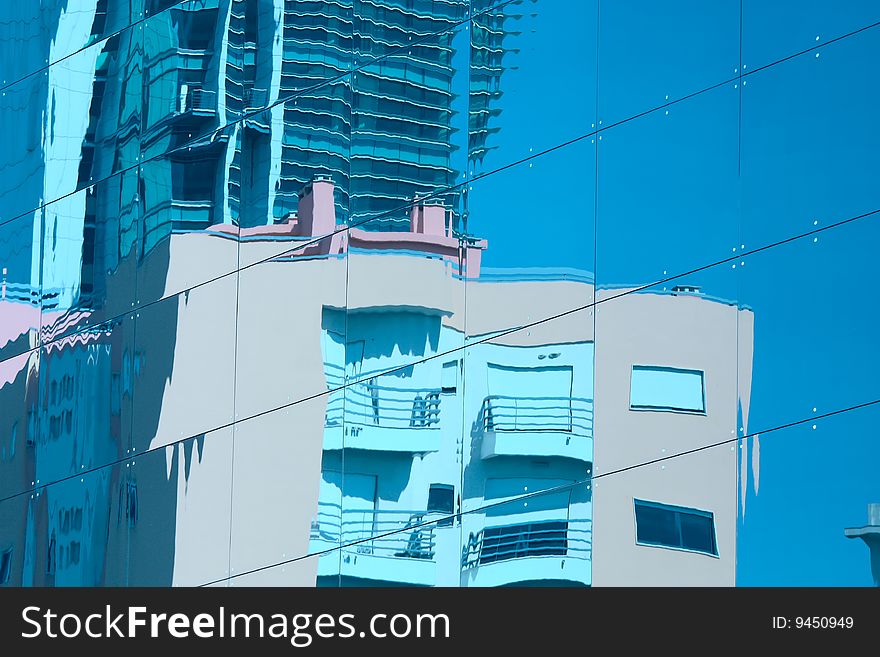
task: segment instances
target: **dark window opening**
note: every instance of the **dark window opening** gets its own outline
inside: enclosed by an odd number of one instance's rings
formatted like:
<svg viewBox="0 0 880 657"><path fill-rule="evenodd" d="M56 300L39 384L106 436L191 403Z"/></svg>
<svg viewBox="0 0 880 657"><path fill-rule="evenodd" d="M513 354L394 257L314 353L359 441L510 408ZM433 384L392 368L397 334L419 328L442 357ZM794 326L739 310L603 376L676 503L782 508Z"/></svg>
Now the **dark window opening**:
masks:
<svg viewBox="0 0 880 657"><path fill-rule="evenodd" d="M427 508L428 513L438 513L449 517L438 522L438 527L442 527L451 526L453 522L454 502L454 486L445 484L431 484L429 490Z"/></svg>
<svg viewBox="0 0 880 657"><path fill-rule="evenodd" d="M487 528L483 530L482 543L479 554L479 565L516 558L535 556L565 555L567 551L567 538L568 522L561 520L547 521Z"/></svg>
<svg viewBox="0 0 880 657"><path fill-rule="evenodd" d="M637 542L641 544L674 548L694 551L717 556L718 552L715 535L714 515L710 512L682 507L678 507L640 500L634 500L637 531Z"/></svg>
<svg viewBox="0 0 880 657"><path fill-rule="evenodd" d="M444 394L455 394L457 391L457 382L458 378L459 360L443 363L441 374L441 392Z"/></svg>

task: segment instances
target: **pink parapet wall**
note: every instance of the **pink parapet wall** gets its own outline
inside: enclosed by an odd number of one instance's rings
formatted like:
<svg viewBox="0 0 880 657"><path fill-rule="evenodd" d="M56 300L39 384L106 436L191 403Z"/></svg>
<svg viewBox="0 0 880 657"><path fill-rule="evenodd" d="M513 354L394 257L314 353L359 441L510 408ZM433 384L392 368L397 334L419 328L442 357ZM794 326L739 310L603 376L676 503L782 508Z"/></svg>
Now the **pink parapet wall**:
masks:
<svg viewBox="0 0 880 657"><path fill-rule="evenodd" d="M211 226L209 230L247 238L274 237L325 238L304 246L296 253L306 256L346 253L349 245L355 248L367 250L404 250L436 255L458 267L461 274L471 278L479 278L482 252L487 248L487 240L454 236L452 229L452 213L439 202L416 199L411 210L409 231L371 231L336 223L334 184L328 177L318 176L300 192L297 213L288 215L286 222L239 229L231 224L218 224Z"/></svg>

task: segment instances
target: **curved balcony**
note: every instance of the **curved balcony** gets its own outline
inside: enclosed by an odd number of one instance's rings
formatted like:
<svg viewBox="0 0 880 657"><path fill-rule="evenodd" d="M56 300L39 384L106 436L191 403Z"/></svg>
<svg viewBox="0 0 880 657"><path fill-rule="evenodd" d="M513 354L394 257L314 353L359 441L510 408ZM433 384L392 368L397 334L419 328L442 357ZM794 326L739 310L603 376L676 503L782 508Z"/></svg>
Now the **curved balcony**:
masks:
<svg viewBox="0 0 880 657"><path fill-rule="evenodd" d="M562 457L572 458L587 462L592 461L593 415L593 399L570 397L517 397L493 395L485 398L480 411L480 424L483 430L481 456L484 460L501 456Z"/></svg>
<svg viewBox="0 0 880 657"><path fill-rule="evenodd" d="M424 453L438 451L440 443L442 399L440 388L404 388L365 383L355 383L345 388L344 395L334 391L328 400L325 421L324 450L343 449L341 448L414 453Z"/></svg>
<svg viewBox="0 0 880 657"><path fill-rule="evenodd" d="M591 585L592 523L589 519L553 519L486 527L475 534L471 534L461 550L462 586L499 586L532 582L565 582L584 585Z"/></svg>
<svg viewBox="0 0 880 657"><path fill-rule="evenodd" d="M330 559L322 559L319 563L319 576L342 576L392 585L434 585L436 581L436 557L438 549L436 533L437 525L433 523L418 527L430 519L428 512L421 510L343 510L339 504L320 502L317 518L312 522L310 548L312 553L345 546Z"/></svg>

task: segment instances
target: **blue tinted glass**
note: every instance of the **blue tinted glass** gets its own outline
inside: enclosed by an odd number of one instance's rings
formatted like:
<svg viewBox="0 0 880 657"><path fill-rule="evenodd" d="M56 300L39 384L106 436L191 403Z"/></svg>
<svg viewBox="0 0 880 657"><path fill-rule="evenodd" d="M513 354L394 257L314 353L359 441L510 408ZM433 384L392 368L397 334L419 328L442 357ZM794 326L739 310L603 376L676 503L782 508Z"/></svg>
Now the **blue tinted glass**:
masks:
<svg viewBox="0 0 880 657"><path fill-rule="evenodd" d="M8 584L15 586L125 586L128 582L129 536L137 510L136 503L132 504L133 475L130 461L84 472L81 476L39 487L23 494L9 497L0 502L0 516L5 520L0 527L0 544L13 546ZM66 451L63 442L44 447L58 458ZM23 545L29 545L29 554L24 554Z"/></svg>
<svg viewBox="0 0 880 657"><path fill-rule="evenodd" d="M232 427L227 427L133 459L127 471L129 477L122 490L123 515L129 527L128 586L194 586L228 577L230 540L232 468Z"/></svg>
<svg viewBox="0 0 880 657"><path fill-rule="evenodd" d="M829 0L788 0L769 2L758 0L743 0L742 5L743 37L742 54L745 71L768 65L798 52L818 47L830 41L876 24L880 19L880 8L871 0L840 3Z"/></svg>
<svg viewBox="0 0 880 657"><path fill-rule="evenodd" d="M635 512L638 542L646 544L716 554L714 520L712 515L701 511L635 500Z"/></svg>
<svg viewBox="0 0 880 657"><path fill-rule="evenodd" d="M25 353L38 345L41 320L40 277L42 242L39 232L39 218L31 214L0 224L0 257L3 263L0 268L0 361L7 368L15 367L6 360L17 357L20 365L26 359ZM6 377L13 376L11 370Z"/></svg>
<svg viewBox="0 0 880 657"><path fill-rule="evenodd" d="M748 75L742 90L742 239L747 249L757 248L880 208L880 191L874 183L880 173L880 130L874 120L874 108L880 100L878 86L850 73L858 63L875 58L880 48L880 31L873 29ZM825 123L834 117L835 130L815 130L816 126Z"/></svg>
<svg viewBox="0 0 880 657"><path fill-rule="evenodd" d="M715 554L716 552L714 537L714 527L712 518L702 515L694 515L682 511L679 516L681 535L681 546L686 549Z"/></svg>
<svg viewBox="0 0 880 657"><path fill-rule="evenodd" d="M874 251L879 236L877 89L864 65L878 59L877 3L502 0L46 0L0 5L0 573L3 584L413 585L868 584L874 576L864 538L876 532L876 483L872 404L878 399ZM819 503L791 504L815 498L817 449L833 471ZM810 540L792 548L790 537L810 526Z"/></svg>
<svg viewBox="0 0 880 657"><path fill-rule="evenodd" d="M705 410L703 373L698 371L678 370L672 368L637 366L633 366L630 397L630 405L634 408L684 410L701 412Z"/></svg>
<svg viewBox="0 0 880 657"><path fill-rule="evenodd" d="M675 547L680 547L680 538L675 511L650 505L636 503L635 509L637 528L637 541L647 543Z"/></svg>
<svg viewBox="0 0 880 657"><path fill-rule="evenodd" d="M740 56L740 1L726 0L707 3L698 0L606 0L599 3L599 49L598 98L600 127L605 127L738 76Z"/></svg>
<svg viewBox="0 0 880 657"><path fill-rule="evenodd" d="M744 465L741 507L743 516L738 542L737 585L749 586L876 586L877 571L872 568L871 536L878 524L876 513L869 505L877 499L876 463L880 453L875 430L879 418L877 405L821 419L810 420L810 411L804 414L806 422L770 433L763 432L764 425L754 425L754 436L744 442L749 455ZM809 456L818 450L825 450L824 477L828 491L816 505L799 505L792 501L815 497L815 468ZM805 526L811 527L812 540L809 545L791 542L792 533ZM815 564L817 550L826 555L827 563Z"/></svg>
<svg viewBox="0 0 880 657"><path fill-rule="evenodd" d="M0 10L0 70L0 87L58 62L105 38L123 31L141 20L143 2L161 1L166 6L177 4L183 0L76 0L75 4L69 0L43 0L38 3L4 3Z"/></svg>

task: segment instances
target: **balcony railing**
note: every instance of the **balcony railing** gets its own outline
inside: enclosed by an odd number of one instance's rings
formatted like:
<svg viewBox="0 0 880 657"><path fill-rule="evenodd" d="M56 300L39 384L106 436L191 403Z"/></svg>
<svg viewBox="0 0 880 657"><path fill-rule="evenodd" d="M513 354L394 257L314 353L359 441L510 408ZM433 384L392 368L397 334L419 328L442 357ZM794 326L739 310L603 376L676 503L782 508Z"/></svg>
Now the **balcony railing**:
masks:
<svg viewBox="0 0 880 657"><path fill-rule="evenodd" d="M342 548L344 552L382 557L428 560L433 561L435 554L434 524L417 527L425 521L427 513L423 511L403 510L343 510L339 504L320 502L317 518L312 522L311 541L324 541L331 545L357 544Z"/></svg>
<svg viewBox="0 0 880 657"><path fill-rule="evenodd" d="M255 109L263 107L267 104L268 94L269 90L265 88L246 86L242 92L242 102L245 109Z"/></svg>
<svg viewBox="0 0 880 657"><path fill-rule="evenodd" d="M437 430L439 426L442 399L439 388L401 388L363 383L356 383L345 388L344 403L341 396L332 395L328 402L325 423L326 427L341 426L343 421L343 411L346 424L364 427L379 427L393 429L414 429ZM331 390L342 384L333 368L329 368L325 365L328 381L328 386Z"/></svg>
<svg viewBox="0 0 880 657"><path fill-rule="evenodd" d="M482 425L485 432L561 432L578 436L593 437L593 400L588 398L568 397L518 397L494 395L485 398L481 407Z"/></svg>
<svg viewBox="0 0 880 657"><path fill-rule="evenodd" d="M592 541L592 524L590 519L567 520L546 520L524 523L487 527L471 535L462 549L462 569L465 570L490 563L529 557L554 556L586 560L591 559Z"/></svg>
<svg viewBox="0 0 880 657"><path fill-rule="evenodd" d="M180 90L180 114L191 112L200 113L212 113L216 111L217 103L217 92L210 90L206 90L197 86L192 86L183 84Z"/></svg>

